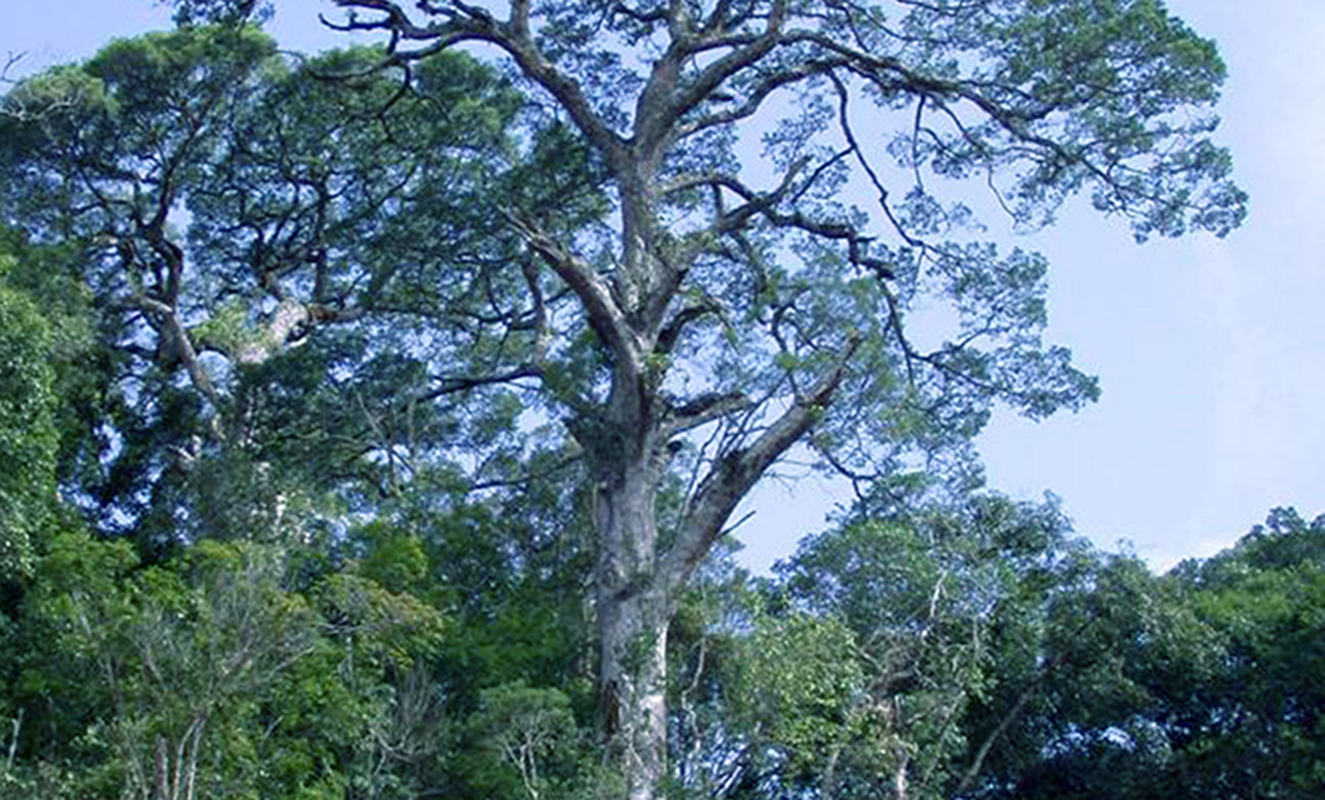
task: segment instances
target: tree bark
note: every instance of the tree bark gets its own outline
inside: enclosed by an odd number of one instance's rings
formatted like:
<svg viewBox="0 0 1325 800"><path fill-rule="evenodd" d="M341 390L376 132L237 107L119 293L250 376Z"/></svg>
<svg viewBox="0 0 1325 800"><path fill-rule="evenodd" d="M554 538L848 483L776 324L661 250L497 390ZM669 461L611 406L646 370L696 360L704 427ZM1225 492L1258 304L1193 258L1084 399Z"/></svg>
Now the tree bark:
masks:
<svg viewBox="0 0 1325 800"><path fill-rule="evenodd" d="M600 601L599 631L602 653L600 680L603 715L612 759L625 782L625 796L631 800L651 800L667 774L666 648L671 602L661 591L650 588Z"/></svg>
<svg viewBox="0 0 1325 800"><path fill-rule="evenodd" d="M596 482L596 523L599 536L595 594L600 658L599 687L603 727L613 761L624 780L629 800L650 800L667 772L666 745L666 642L671 613L671 587L658 579L657 489L666 469L662 431L655 410L657 401L633 358L617 359L613 389L602 422L583 434Z"/></svg>

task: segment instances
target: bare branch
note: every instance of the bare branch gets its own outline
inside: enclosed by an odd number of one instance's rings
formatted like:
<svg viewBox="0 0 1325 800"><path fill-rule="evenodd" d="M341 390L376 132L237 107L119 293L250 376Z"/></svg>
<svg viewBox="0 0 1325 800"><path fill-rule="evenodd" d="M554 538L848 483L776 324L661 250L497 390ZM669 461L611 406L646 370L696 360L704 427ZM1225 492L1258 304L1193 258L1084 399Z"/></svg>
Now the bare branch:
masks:
<svg viewBox="0 0 1325 800"><path fill-rule="evenodd" d="M5 62L0 69L0 83L5 83L12 84L18 81L9 77L10 70L27 55L25 52L17 52L9 51L6 56Z"/></svg>
<svg viewBox="0 0 1325 800"><path fill-rule="evenodd" d="M669 438L679 433L694 429L736 413L749 410L754 404L744 393L734 392L723 394L716 393L705 395L672 410L669 422L663 427L662 438Z"/></svg>
<svg viewBox="0 0 1325 800"><path fill-rule="evenodd" d="M433 400L446 395L491 385L513 383L524 378L541 378L543 374L541 369L534 365L521 365L503 372L468 375L437 376L437 386L425 393L414 398L414 402Z"/></svg>

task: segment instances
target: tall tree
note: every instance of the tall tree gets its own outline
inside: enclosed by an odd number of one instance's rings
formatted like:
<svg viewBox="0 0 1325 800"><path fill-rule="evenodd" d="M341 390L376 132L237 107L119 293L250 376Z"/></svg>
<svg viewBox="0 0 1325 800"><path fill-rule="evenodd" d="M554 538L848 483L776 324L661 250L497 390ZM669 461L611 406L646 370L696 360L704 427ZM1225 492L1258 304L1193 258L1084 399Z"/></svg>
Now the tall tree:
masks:
<svg viewBox="0 0 1325 800"><path fill-rule="evenodd" d="M1214 49L1151 0L1010 0L872 5L848 2L513 3L494 11L457 1L406 5L383 0L336 0L350 11L342 27L390 32L387 81L364 78L364 56L336 56L273 93L262 90L274 70L271 44L248 28L196 28L113 47L82 70L60 70L16 88L6 99L18 180L4 191L52 237L76 233L98 258L95 283L116 311L122 404L140 406L127 425L117 508L139 503L213 446L257 487L274 446L326 445L310 463L371 477L382 495L431 470L474 489L530 479L574 456L585 462L597 536L594 587L602 725L633 798L653 797L666 771L666 640L678 599L748 491L799 442L854 479L892 478L918 465L962 475L964 447L999 400L1037 418L1095 397L1095 382L1072 367L1067 350L1043 344L1045 260L979 241L969 208L949 201L959 179L980 178L1018 226L1045 225L1065 196L1089 188L1099 209L1127 217L1139 237L1201 228L1224 234L1241 220L1244 195L1229 182L1229 156L1208 141L1222 68ZM449 48L486 44L504 56L536 102L520 110L494 75ZM927 344L907 332L906 317L936 297L953 312L950 325L925 324ZM243 20L255 3L182 3L192 20ZM368 89L347 103L321 104L327 75L354 76ZM763 134L766 159L737 159L744 130ZM194 213L189 240L179 239L171 215L184 204ZM164 503L163 532L199 520ZM512 142L498 135L507 124L528 133ZM895 130L880 143L860 133Z"/></svg>
<svg viewBox="0 0 1325 800"><path fill-rule="evenodd" d="M1244 196L1229 180L1230 158L1208 140L1222 67L1212 43L1198 37L1154 0L981 0L953 3L756 0L749 2L551 2L477 6L455 0L410 4L384 0L335 0L349 10L341 27L389 33L392 64L407 63L453 47L482 44L501 55L551 115L571 125L605 180L613 215L601 226L569 227L556 194L507 199L509 223L524 239L526 257L511 260L511 275L527 279L505 314L486 318L507 337L523 334L528 345L496 351L471 381L515 380L567 424L594 481L598 548L595 587L603 723L634 798L652 798L666 771L665 651L668 627L679 593L723 532L734 508L773 464L801 442L853 477L878 476L959 448L1001 400L1036 418L1095 397L1095 382L1072 367L1066 350L1042 344L1044 259L1019 251L1003 254L973 236L967 207L945 201L959 179L979 180L1021 227L1045 225L1066 195L1089 189L1097 209L1128 218L1138 238L1204 229L1224 234L1242 219ZM923 346L903 325L909 311L937 295L958 319L936 346ZM659 488L673 474L689 476L683 500L671 514L659 506ZM757 165L741 155L744 130L761 133L767 157ZM873 196L870 209L849 205L850 198Z"/></svg>
<svg viewBox="0 0 1325 800"><path fill-rule="evenodd" d="M68 438L61 466L69 497L90 511L104 531L131 531L153 552L206 535L233 538L275 529L298 489L343 486L349 479L381 494L393 492L418 449L456 433L426 371L404 331L383 323L406 310L427 321L439 292L416 297L409 290L476 256L470 243L485 233L476 179L501 162L500 133L519 101L491 72L459 54L449 54L412 70L409 82L375 73L359 80L327 81L325 73L363 73L381 58L378 52L336 53L292 67L276 56L274 42L252 28L197 27L113 43L84 65L57 68L19 83L4 99L0 156L12 178L2 190L5 214L38 241L63 242L96 306L98 384L81 420L86 435ZM314 319L328 330L296 353ZM457 268L440 286L455 292L467 272ZM426 275L400 266L405 260L425 264ZM483 418L506 415L495 402Z"/></svg>

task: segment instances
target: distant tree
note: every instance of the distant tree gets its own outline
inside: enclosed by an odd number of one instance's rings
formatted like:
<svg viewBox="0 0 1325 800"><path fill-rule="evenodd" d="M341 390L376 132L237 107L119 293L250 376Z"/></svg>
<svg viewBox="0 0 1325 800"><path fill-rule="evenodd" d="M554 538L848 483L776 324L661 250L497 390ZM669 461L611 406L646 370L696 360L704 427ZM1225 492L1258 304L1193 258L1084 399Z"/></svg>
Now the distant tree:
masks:
<svg viewBox="0 0 1325 800"><path fill-rule="evenodd" d="M967 723L972 706L989 700L1001 673L998 627L1028 623L1053 586L1070 573L1082 543L1068 537L1067 523L1054 504L1019 504L995 495L981 495L957 507L927 509L921 514L866 515L804 540L795 555L777 567L778 579L762 588L766 606L735 652L735 665L722 666L731 657L715 645L707 657L731 708L715 741L725 741L727 758L708 757L728 771L723 785L761 787L750 796L765 796L793 788L814 797L943 798L982 773L982 753L1003 736L1003 727L980 731ZM998 708L1010 726L1024 705L1014 700Z"/></svg>
<svg viewBox="0 0 1325 800"><path fill-rule="evenodd" d="M1232 548L1201 563L1187 562L1175 569L1172 579L1187 611L1200 623L1205 641L1179 643L1206 656L1184 675L1161 671L1177 690L1164 693L1169 709L1167 724L1175 779L1196 797L1219 791L1257 798L1310 798L1325 785L1325 743L1319 734L1325 726L1325 516L1306 521L1293 509L1276 509Z"/></svg>
<svg viewBox="0 0 1325 800"><path fill-rule="evenodd" d="M808 797L977 798L988 800L1058 798L1199 798L1226 792L1253 798L1306 798L1318 793L1325 760L1315 738L1325 706L1319 675L1325 518L1308 523L1291 509L1277 509L1232 549L1204 561L1187 561L1167 576L1155 576L1135 556L1102 554L1069 534L1066 521L1052 503L1034 507L987 495L918 516L868 516L807 539L764 591L767 605L744 626L712 626L702 670L689 658L680 670L722 713L704 729L683 718L676 723L706 736L680 763L689 770L706 763L718 772L710 796L763 797L794 790ZM804 631L836 627L847 635L808 637ZM833 694L831 675L847 688Z"/></svg>
<svg viewBox="0 0 1325 800"><path fill-rule="evenodd" d="M1233 548L1208 560L1184 562L1167 576L1153 576L1135 557L1094 557L1080 564L1076 578L1039 597L1034 626L1006 639L1025 655L1008 652L993 662L993 690L972 708L966 723L972 734L1002 726L1003 733L986 754L983 774L963 787L960 796L975 798L1202 798L1218 793L1251 798L1307 798L1318 794L1325 771L1325 757L1317 737L1325 700L1320 688L1323 589L1322 519L1309 524L1291 510L1279 509ZM1009 725L1004 710L1022 695L1028 698Z"/></svg>

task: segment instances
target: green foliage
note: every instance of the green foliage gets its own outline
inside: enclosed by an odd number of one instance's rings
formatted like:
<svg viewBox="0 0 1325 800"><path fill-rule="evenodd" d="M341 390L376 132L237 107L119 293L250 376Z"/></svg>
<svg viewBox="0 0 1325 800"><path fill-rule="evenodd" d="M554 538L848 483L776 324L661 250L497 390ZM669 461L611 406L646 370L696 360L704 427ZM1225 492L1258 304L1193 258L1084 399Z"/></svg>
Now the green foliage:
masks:
<svg viewBox="0 0 1325 800"><path fill-rule="evenodd" d="M56 68L16 84L0 103L0 212L20 229L0 240L0 464L0 688L0 714L11 729L0 785L2 796L244 798L617 797L650 789L604 753L648 754L618 741L592 673L600 659L644 675L667 638L676 794L740 797L1151 796L1304 796L1321 781L1319 527L1282 512L1231 555L1155 580L1133 558L1106 558L1070 540L1058 509L980 496L948 508L904 506L944 480L957 496L974 484L968 445L1000 401L1036 419L1095 399L1098 385L1044 340L1046 261L979 241L971 210L948 199L949 179L980 177L1025 228L1048 223L1065 196L1084 190L1143 237L1236 227L1245 202L1210 134L1222 67L1215 49L1150 0L984 0L877 8L848 3L652 8L551 3L524 25L460 4L392 45L441 36L425 53L364 47L288 59L252 24L267 6L245 0L177 0L178 30L113 42L85 64ZM839 467L878 478L867 504L837 529L809 539L773 580L755 584L722 561L727 510L789 446L808 438ZM595 652L593 626L640 586L662 587L653 615L678 621L635 634L629 654ZM773 183L754 187L735 158L736 126L762 107L792 110L763 132ZM608 525L624 468L645 473L645 534ZM887 154L865 152L850 125L872 109L904 120ZM937 298L954 322L927 351L906 333L906 316ZM507 74L449 46L473 38L513 57L525 97ZM423 3L382 17L377 0L344 0L392 26L442 8ZM848 208L841 193L855 180L874 182L877 209ZM888 186L881 154L905 168L910 188ZM762 104L788 88L796 102Z"/></svg>
<svg viewBox="0 0 1325 800"><path fill-rule="evenodd" d="M202 24L239 25L252 21L265 21L275 12L271 0L170 0L170 4L175 8L174 20L178 26L185 27Z"/></svg>
<svg viewBox="0 0 1325 800"><path fill-rule="evenodd" d="M399 455L453 444L461 424L452 413L414 398L431 393L431 365L409 343L420 327L330 325L311 338L316 323L352 322L365 313L432 315L449 302L445 294L472 279L492 284L472 266L503 251L493 235L494 196L483 189L511 155L505 131L524 102L488 68L463 55L443 54L406 72L373 73L382 53L366 48L328 53L293 66L276 57L272 40L250 26L198 26L115 42L84 65L58 68L18 83L4 98L6 181L1 200L31 237L60 243L63 252L42 257L51 278L25 266L23 288L81 325L82 346L57 330L59 387L69 402L61 405L61 481L102 531L133 534L152 559L198 537L275 539L324 535L326 511L345 508L326 493L340 487L353 497L366 482L389 494L423 465ZM474 446L506 445L513 412L473 418ZM500 356L497 338L464 346L476 361ZM297 299L281 287L311 288ZM187 227L175 219L182 208L190 213Z"/></svg>
<svg viewBox="0 0 1325 800"><path fill-rule="evenodd" d="M38 311L42 326L50 331L43 364L33 376L48 368L52 373L51 391L54 402L50 403L59 441L56 473L62 484L68 487L70 477L79 470L80 454L88 445L88 420L103 416L106 367L104 350L98 346L94 330L99 315L92 307L92 293L76 272L77 252L71 245L34 245L16 230L0 227L0 260L13 257L0 272L0 284L20 295ZM30 430L34 444L48 434L41 423ZM41 338L28 337L26 347L33 347Z"/></svg>
<svg viewBox="0 0 1325 800"><path fill-rule="evenodd" d="M208 382L186 343L180 340L183 262L170 217L218 145L216 120L233 114L259 74L272 65L273 42L257 31L199 29L117 41L82 66L57 68L17 84L4 98L0 123L6 130L8 180L0 194L7 211L33 241L52 242L55 246L25 247L37 262L21 271L24 287L42 300L57 325L56 367L62 396L60 476L70 498L100 515L99 526L111 528L155 516L155 530L140 530L146 552L158 552L176 540L167 498L177 499L179 471L167 468L181 451L195 455L203 403L172 381L170 372L186 366L199 384Z"/></svg>
<svg viewBox="0 0 1325 800"><path fill-rule="evenodd" d="M993 749L973 797L1062 798L1195 798L1226 792L1245 797L1310 797L1319 790L1322 758L1315 736L1325 699L1318 690L1321 630L1320 521L1307 525L1292 511L1276 510L1265 528L1259 527L1232 549L1203 563L1186 562L1168 576L1154 578L1135 558L1096 558L1077 578L1044 597L1038 676L1017 678L1006 660L998 662L999 678L1035 699L1021 705ZM1010 701L983 703L970 720L978 730L1008 717Z"/></svg>
<svg viewBox="0 0 1325 800"><path fill-rule="evenodd" d="M482 691L478 710L468 719L467 728L475 748L469 768L470 785L478 796L536 800L544 798L576 797L574 784L581 752L580 736L569 698L558 689L541 689L514 682Z"/></svg>
<svg viewBox="0 0 1325 800"><path fill-rule="evenodd" d="M32 612L62 633L43 649L67 664L75 681L95 676L105 694L100 717L89 729L105 736L109 757L84 779L96 785L119 785L136 797L153 797L154 786L165 785L177 792L203 791L244 797L247 774L255 771L252 717L259 711L256 703L286 666L304 656L315 635L306 604L279 589L279 568L272 553L248 547L202 543L180 563L138 569L125 546L96 543L80 537L63 537L54 543L30 599ZM55 587L67 587L67 594L47 595ZM157 753L164 750L171 756L163 765Z"/></svg>
<svg viewBox="0 0 1325 800"><path fill-rule="evenodd" d="M1184 588L1198 620L1217 637L1216 668L1198 696L1200 706L1183 708L1185 719L1192 721L1193 732L1184 744L1186 769L1199 787L1228 786L1247 797L1310 797L1325 781L1325 755L1320 736L1325 700L1322 666L1325 662L1325 556L1325 517L1306 523L1292 510L1278 509L1233 549L1212 559L1185 577L1192 582Z"/></svg>
<svg viewBox="0 0 1325 800"><path fill-rule="evenodd" d="M866 680L856 656L858 646L851 631L836 620L794 615L788 618L760 620L739 655L740 673L733 689L737 714L756 741L786 750L790 774L822 770L860 722L855 707Z"/></svg>
<svg viewBox="0 0 1325 800"><path fill-rule="evenodd" d="M150 796L159 785L180 796L413 798L434 786L483 784L446 754L455 741L483 751L477 727L455 723L504 699L482 693L519 678L561 684L545 691L573 758L549 767L554 786L585 786L597 772L568 710L592 708L580 588L588 551L564 541L549 549L550 530L580 513L574 494L552 480L499 493L480 505L449 504L457 472L432 454L458 440L493 452L491 477L514 477L527 451L514 430L524 405L511 391L474 392L492 400L458 413L417 398L433 391L437 364L509 358L532 347L532 338L483 336L424 355L417 346L424 327L381 325L392 314L439 315L467 285L495 302L507 289L486 262L506 257L489 176L517 156L506 131L525 102L488 68L465 56L443 54L409 72L370 73L382 53L368 49L329 53L293 66L275 58L270 40L252 28L194 26L116 43L82 66L55 69L17 85L3 100L4 208L26 232L6 237L0 327L7 367L2 390L24 398L22 419L0 414L0 453L42 473L5 473L53 509L56 477L99 534L128 532L137 543L79 533L55 534L57 517L28 508L22 518L50 546L21 546L23 586L7 587L1 711L14 726L5 790L77 796ZM604 207L573 175L556 193L579 193L580 211L564 205L563 225L574 226ZM542 164L577 145L564 129L539 136ZM311 293L271 306L263 296L276 282ZM532 197L549 197L535 170L515 182ZM555 465L566 458L554 448L529 458ZM407 495L408 478L443 493Z"/></svg>
<svg viewBox="0 0 1325 800"><path fill-rule="evenodd" d="M380 523L374 526L373 533L379 538L370 545L369 552L361 564L361 573L388 591L398 593L425 588L425 580L429 572L429 564L422 542L418 537L394 533Z"/></svg>
<svg viewBox="0 0 1325 800"><path fill-rule="evenodd" d="M343 797L350 786L370 797L414 797L421 774L434 765L445 734L431 685L420 668L436 654L443 627L438 614L407 595L393 595L368 581L346 575L330 576L309 595L289 591L284 548L246 543L199 542L179 558L143 567L128 542L100 542L77 533L55 536L24 598L17 637L30 637L5 702L25 723L14 730L18 757L7 773L16 785L35 785L64 770L77 793L154 798L154 785L208 797ZM163 768L156 755L163 746L170 755ZM32 719L37 712L53 714L48 724Z"/></svg>
<svg viewBox="0 0 1325 800"><path fill-rule="evenodd" d="M913 515L855 519L834 530L805 539L794 557L778 568L787 602L846 625L858 643L850 655L861 674L861 689L853 704L859 721L853 736L842 739L832 773L824 776L823 792L844 796L867 796L904 780L912 797L945 797L959 778L968 749L974 746L963 720L972 705L987 700L997 681L997 629L1026 613L1025 598L1042 599L1048 587L1044 578L1075 545L1066 537L1067 523L1052 501L1038 505L1014 503L996 495L981 495L956 508L935 508Z"/></svg>
<svg viewBox="0 0 1325 800"><path fill-rule="evenodd" d="M23 294L8 287L6 279L14 264L12 256L0 251L0 462L6 466L0 472L0 581L11 581L31 574L35 542L53 521L57 444L55 376L51 366L51 331L33 302Z"/></svg>

